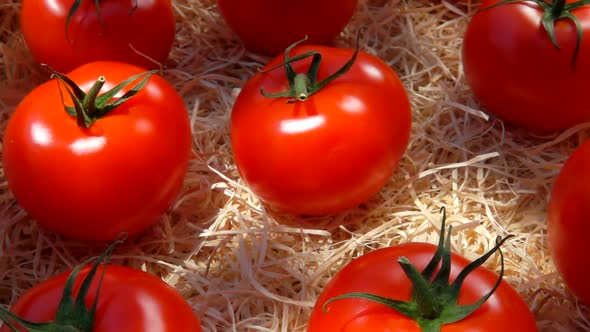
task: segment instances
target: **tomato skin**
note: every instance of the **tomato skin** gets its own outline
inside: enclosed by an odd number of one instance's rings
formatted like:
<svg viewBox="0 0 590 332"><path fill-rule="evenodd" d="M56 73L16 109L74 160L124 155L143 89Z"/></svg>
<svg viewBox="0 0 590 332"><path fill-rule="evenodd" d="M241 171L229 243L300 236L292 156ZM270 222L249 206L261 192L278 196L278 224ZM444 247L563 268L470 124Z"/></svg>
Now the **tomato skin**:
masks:
<svg viewBox="0 0 590 332"><path fill-rule="evenodd" d="M289 45L302 39L307 35L309 44L328 44L340 33L350 20L357 6L358 0L311 0L289 1L259 0L217 0L218 7L223 17L229 26L244 43L246 47L254 51L274 56L284 51Z"/></svg>
<svg viewBox="0 0 590 332"><path fill-rule="evenodd" d="M170 286L155 276L139 270L117 265L108 265L104 277L100 290L93 332L108 332L117 331L140 332L153 332L182 331L193 332L202 331L200 321L183 297ZM27 320L35 322L47 322L53 320L63 293L63 287L70 272L66 272L40 283L23 294L12 307L10 311ZM85 299L87 307L91 307L96 297L98 278L102 272L101 265ZM76 279L74 296L90 269L88 265L80 273ZM0 328L0 332L11 332L6 325Z"/></svg>
<svg viewBox="0 0 590 332"><path fill-rule="evenodd" d="M554 183L548 208L548 222L547 227L548 245L552 259L559 273L572 293L584 303L590 306L590 288L587 281L586 273L590 273L590 258L586 253L587 236L590 231L590 224L587 219L590 212L590 191L587 184L590 179L590 141L586 141L575 150L564 165L559 175Z"/></svg>
<svg viewBox="0 0 590 332"><path fill-rule="evenodd" d="M590 120L590 114L587 110L587 87L590 82L590 6L584 6L572 11L581 23L583 37L574 69L572 63L576 40L575 25L569 20L558 20L555 25L555 35L561 50L555 48L540 23L542 12L539 6L530 2L523 2L501 5L492 9L481 11L473 16L465 32L462 57L465 77L474 94L489 112L516 126L539 132L546 132L562 130ZM500 0L483 0L480 9L496 4Z"/></svg>
<svg viewBox="0 0 590 332"><path fill-rule="evenodd" d="M6 179L16 199L32 218L49 229L72 238L87 240L115 240L123 231L132 236L142 232L155 223L174 200L182 185L187 168L191 149L191 132L184 102L171 85L158 75L153 75L139 93L85 130L77 126L76 119L65 112L56 80L43 83L32 91L23 99L10 119L4 135L2 160ZM72 71L68 76L86 92L101 74L107 79L103 92L131 76L146 71L141 68L127 64L112 62L93 62ZM70 98L64 98L67 105L72 105Z"/></svg>
<svg viewBox="0 0 590 332"><path fill-rule="evenodd" d="M357 206L379 191L390 178L408 143L411 124L411 111L407 94L397 75L384 63L376 57L361 52L351 70L302 102L287 103L285 98L270 99L261 95L260 89L264 88L269 93L279 92L289 88L284 69L280 68L264 73L258 73L245 84L234 105L230 123L231 140L235 161L241 176L255 194L274 208L291 213L316 215L334 213ZM335 72L352 56L353 50L319 46L304 46L293 49L291 57L314 49L324 55L318 75L320 81ZM292 64L297 73L305 73L311 61L303 60ZM283 61L282 57L277 57L264 68L270 68Z"/></svg>
<svg viewBox="0 0 590 332"><path fill-rule="evenodd" d="M404 256L421 271L428 263L436 251L436 246L428 243L408 243L392 247L376 250L360 257L348 264L332 278L318 299L312 312L307 332L327 332L336 331L357 332L366 331L383 332L388 331L421 332L419 326L394 310L381 304L361 299L345 299L333 302L328 305L328 313L322 312L322 306L328 299L350 292L366 292L394 299L408 301L411 297L411 283L397 262L398 258ZM526 304L517 292L503 280L493 295L479 308L469 316L458 322L442 326L441 332L450 332L469 331L473 332L496 331L537 331L535 319ZM492 289L499 275L486 268L480 267L466 278L460 293L458 303L463 304L474 303ZM451 282L470 261L456 254L451 254Z"/></svg>
<svg viewBox="0 0 590 332"><path fill-rule="evenodd" d="M175 19L170 0L101 0L99 7L104 26L100 22L94 1L83 0L69 24L66 35L66 18L70 8L75 0L23 0L21 10L21 27L24 38L33 56L38 62L47 64L59 72L68 72L79 66L89 62L105 60L131 63L148 69L157 68L159 65L139 54L136 51L145 55L160 63L165 63L175 38ZM137 8L130 14L135 2L137 2Z"/></svg>

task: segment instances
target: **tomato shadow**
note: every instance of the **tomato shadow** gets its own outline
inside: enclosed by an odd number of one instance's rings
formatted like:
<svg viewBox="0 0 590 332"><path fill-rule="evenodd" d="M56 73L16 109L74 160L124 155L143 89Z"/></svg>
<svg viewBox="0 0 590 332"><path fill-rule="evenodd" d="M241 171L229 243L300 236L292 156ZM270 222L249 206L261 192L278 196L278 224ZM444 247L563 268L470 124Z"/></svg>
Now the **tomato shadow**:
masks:
<svg viewBox="0 0 590 332"><path fill-rule="evenodd" d="M267 204L263 204L267 214L271 219L282 225L290 227L308 229L321 230L330 232L334 232L344 227L356 227L361 225L361 221L365 219L371 212L371 208L366 204L359 205L358 207L352 208L335 214L315 215L294 214L275 209Z"/></svg>

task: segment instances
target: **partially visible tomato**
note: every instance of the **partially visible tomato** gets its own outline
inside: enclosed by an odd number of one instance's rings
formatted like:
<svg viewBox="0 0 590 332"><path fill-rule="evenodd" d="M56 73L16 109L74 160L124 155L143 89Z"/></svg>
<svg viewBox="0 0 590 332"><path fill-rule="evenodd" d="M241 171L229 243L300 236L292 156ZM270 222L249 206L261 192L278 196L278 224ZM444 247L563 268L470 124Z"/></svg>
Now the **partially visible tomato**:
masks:
<svg viewBox="0 0 590 332"><path fill-rule="evenodd" d="M411 124L411 111L408 96L402 83L394 71L386 64L375 56L360 52L349 70L306 98L287 97L273 98L263 95L261 90L271 93L278 93L290 89L289 80L283 66L271 70L284 60L282 56L275 58L265 66L265 72L258 73L245 84L233 106L230 125L231 141L236 164L241 175L252 191L273 208L291 213L316 215L334 213L357 206L378 192L391 177L408 144ZM289 53L293 57L315 50L322 56L317 76L319 82L340 70L353 56L354 50L320 46L299 46ZM312 61L308 58L293 63L293 70L300 74L296 80L303 81ZM315 87L314 83L308 82L309 93Z"/></svg>
<svg viewBox="0 0 590 332"><path fill-rule="evenodd" d="M64 103L69 106L74 105L64 86L54 79L38 86L24 98L10 118L3 140L2 160L6 179L16 199L31 217L49 229L72 238L91 240L112 240L122 232L136 235L156 223L175 198L183 183L191 151L191 131L183 99L163 77L153 74L137 94L85 128L77 124L77 118L64 111ZM128 64L113 62L94 62L78 68L67 75L86 92L103 75L106 81L101 91L105 92L134 75L144 73L144 69ZM114 97L119 98L142 80L138 79L125 88Z"/></svg>
<svg viewBox="0 0 590 332"><path fill-rule="evenodd" d="M488 111L514 125L536 131L542 132L562 130L590 120L588 108L587 88L590 84L590 6L586 4L572 10L567 6L580 5L580 1L567 0L563 11L556 10L552 13L553 8L563 5L563 1L522 1L500 4L501 0L483 0L480 11L474 15L468 25L464 38L462 59L465 77L474 94ZM557 16L568 12L579 21L581 36L579 50L575 51L578 40L575 25L571 19ZM542 19L547 20L547 27L554 27L554 33L557 46L552 43L550 35L543 27Z"/></svg>
<svg viewBox="0 0 590 332"><path fill-rule="evenodd" d="M157 67L167 59L175 37L175 18L170 0L23 0L21 11L21 28L26 42L34 58L40 63L44 63L61 72L67 72L83 64L100 60L106 60L130 63L149 69ZM66 27L68 15L75 2L80 3Z"/></svg>
<svg viewBox="0 0 590 332"><path fill-rule="evenodd" d="M527 305L517 292L497 274L482 266L483 261L475 264L460 256L450 252L450 245L443 245L443 238L438 246L426 243L408 243L373 251L352 261L337 273L323 290L312 312L307 332L366 332L423 332L431 331L454 332L485 332L508 331L531 332L537 331L535 319ZM417 291L419 282L413 283L405 269L412 264L426 283L423 291ZM475 267L457 287L453 286L459 274L470 264ZM387 304L353 295L357 293L369 294L381 297ZM427 277L425 270L437 252L439 255L431 274ZM480 306L457 308L477 303L481 299L486 300ZM450 274L443 273L443 267L450 268ZM407 260L404 268L401 264L402 257ZM445 250L448 254L449 261L445 262ZM399 304L400 310L392 308ZM490 255L496 248L485 254ZM345 294L349 297L337 298ZM491 297L484 299L491 292Z"/></svg>
<svg viewBox="0 0 590 332"><path fill-rule="evenodd" d="M588 184L590 180L590 141L586 141L576 149L563 166L553 186L548 209L548 223L547 227L548 243L552 259L559 273L570 290L586 305L590 305L590 287L587 276L590 272L590 256L586 254L588 239L590 232L590 188Z"/></svg>
<svg viewBox="0 0 590 332"><path fill-rule="evenodd" d="M220 11L228 25L244 43L246 47L254 51L274 56L280 53L292 43L302 39L307 35L309 44L328 44L340 33L350 20L356 8L358 0L311 0L289 1L265 0L217 0Z"/></svg>
<svg viewBox="0 0 590 332"><path fill-rule="evenodd" d="M92 332L111 332L115 331L136 332L194 332L201 331L199 319L183 297L167 284L153 275L142 271L122 266L108 265L98 295L98 303ZM22 318L34 322L48 322L54 319L69 271L45 281L29 290L9 309ZM85 299L86 306L90 307L95 300L98 282L102 267L94 280ZM78 276L75 284L76 294L83 280L88 274L90 267L85 267ZM10 332L7 326L3 326L0 332Z"/></svg>
<svg viewBox="0 0 590 332"><path fill-rule="evenodd" d="M53 277L35 286L24 293L10 309L12 318L2 308L0 318L5 323L0 332L10 332L7 321L20 331L48 331L111 332L115 331L136 332L198 332L202 331L199 319L186 301L176 290L154 275L132 268L114 265L106 265L113 249L121 240L110 246L101 256L83 263L72 270ZM30 330L30 323L41 324Z"/></svg>

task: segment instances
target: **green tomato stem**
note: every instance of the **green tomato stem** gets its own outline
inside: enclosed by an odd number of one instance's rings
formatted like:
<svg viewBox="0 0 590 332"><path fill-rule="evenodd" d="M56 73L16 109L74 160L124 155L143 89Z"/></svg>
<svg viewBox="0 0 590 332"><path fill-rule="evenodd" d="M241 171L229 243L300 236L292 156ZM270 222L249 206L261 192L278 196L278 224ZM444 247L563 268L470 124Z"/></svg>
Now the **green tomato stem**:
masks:
<svg viewBox="0 0 590 332"><path fill-rule="evenodd" d="M82 101L82 105L83 107L82 111L85 111L89 117L93 116L96 111L95 104L100 91L105 84L106 80L104 76L100 76L95 83L91 87Z"/></svg>
<svg viewBox="0 0 590 332"><path fill-rule="evenodd" d="M60 93L65 111L71 116L76 117L78 126L82 128L88 128L95 121L105 116L113 110L137 94L147 83L150 78L156 71L150 71L131 76L111 89L101 94L99 94L106 81L105 76L100 76L88 92L84 92L80 87L67 76L54 70L48 66L44 65L57 80ZM63 97L62 84L72 101L73 106L67 106ZM137 80L141 80L120 97L114 98L121 90L129 86Z"/></svg>
<svg viewBox="0 0 590 332"><path fill-rule="evenodd" d="M284 55L285 61L278 65L262 72L267 72L283 66L289 85L288 90L275 93L267 93L263 88L260 93L267 98L289 98L287 102L305 102L309 97L323 89L329 83L348 72L356 60L360 51L360 38L361 32L367 28L364 26L358 31L355 50L351 58L337 71L321 81L317 80L320 64L323 57L316 51L311 51L295 56L291 58L289 54L294 47L307 40L307 36L303 39L294 43L286 48ZM306 73L296 73L291 63L309 58L312 58L310 67Z"/></svg>
<svg viewBox="0 0 590 332"><path fill-rule="evenodd" d="M306 101L309 96L309 89L310 81L308 76L304 74L297 74L294 79L294 89L297 100L302 101Z"/></svg>
<svg viewBox="0 0 590 332"><path fill-rule="evenodd" d="M336 301L353 298L360 298L387 306L414 321L426 332L440 332L441 326L459 321L470 315L489 299L501 283L504 272L504 264L503 255L500 248L503 243L513 235L510 235L502 239L497 239L496 246L482 256L465 267L453 282L449 284L451 261L450 238L452 227L449 227L447 238L445 242L445 209L442 208L443 216L441 226L441 235L437 249L426 268L421 273L404 257L399 257L398 262L406 275L412 283L412 299L408 301L403 301L363 292L346 293L327 300L322 306L322 310L329 315L328 305ZM501 269L497 280L491 290L475 303L464 305L458 305L459 292L465 278L483 264L497 250L500 255ZM437 274L431 279L436 267L441 260L442 262Z"/></svg>
<svg viewBox="0 0 590 332"><path fill-rule="evenodd" d="M486 11L506 4L510 4L527 2L531 2L539 6L542 11L541 22L540 22L545 32L556 49L560 50L560 48L555 35L555 23L559 20L569 20L575 25L576 42L572 59L572 70L574 70L580 48L583 35L583 30L582 25L577 17L571 12L575 9L584 6L590 5L590 0L578 0L570 3L566 3L566 0L502 0L490 6L481 8L480 12Z"/></svg>
<svg viewBox="0 0 590 332"><path fill-rule="evenodd" d="M429 283L406 257L401 257L398 262L405 273L412 282L412 296L416 301L418 310L421 316L429 320L435 319L440 316L440 303L435 295L431 286Z"/></svg>
<svg viewBox="0 0 590 332"><path fill-rule="evenodd" d="M553 0L553 5L551 11L553 17L557 19L558 18L561 16L564 10L565 5L566 1L564 0Z"/></svg>
<svg viewBox="0 0 590 332"><path fill-rule="evenodd" d="M91 258L78 265L72 270L65 283L61 300L58 306L55 318L49 322L30 322L4 309L0 308L0 320L4 322L12 331L17 332L21 331L16 325L26 328L28 332L91 332L94 327L94 320L98 302L100 291L106 268L109 263L112 252L116 247L126 239L127 234L123 233L117 240L110 245L100 256ZM94 280L99 268L102 266L102 271L99 278L94 301L89 309L86 305L86 299L91 285ZM74 285L81 270L93 262L91 269L83 280L76 297L73 296L74 290Z"/></svg>

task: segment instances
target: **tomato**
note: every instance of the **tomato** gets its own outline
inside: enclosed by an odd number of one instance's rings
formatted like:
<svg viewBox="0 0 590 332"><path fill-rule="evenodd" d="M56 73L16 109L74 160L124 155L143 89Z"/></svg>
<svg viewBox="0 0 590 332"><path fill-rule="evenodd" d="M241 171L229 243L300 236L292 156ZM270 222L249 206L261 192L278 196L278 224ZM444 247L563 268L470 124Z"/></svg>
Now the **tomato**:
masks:
<svg viewBox="0 0 590 332"><path fill-rule="evenodd" d="M307 332L350 332L373 331L420 332L436 331L449 332L470 331L474 332L495 331L537 331L535 319L524 301L514 289L502 279L503 269L500 276L480 265L501 245L501 242L484 256L482 262L471 262L460 256L450 252L450 242L444 246L442 237L438 247L427 243L407 243L372 251L350 262L333 277L320 295L312 312ZM410 266L414 266L421 279L430 283L426 288L434 295L428 296L426 291L420 292L416 282L411 280L408 270ZM363 296L370 294L381 297L383 301L406 302L399 305L399 310L393 308L396 304L388 305L367 297L355 296L360 292ZM453 293L454 283L467 266L475 267L456 288L459 294ZM483 300L483 304L471 306L467 312L462 312L457 307L474 304ZM433 267L429 275L426 273L427 265ZM443 265L447 270L449 274L443 273ZM439 259L431 265L433 257ZM442 275L451 278L446 280ZM437 274L432 272L438 268Z"/></svg>
<svg viewBox="0 0 590 332"><path fill-rule="evenodd" d="M98 1L86 0L22 0L21 14L21 27L24 38L33 56L38 62L47 64L59 72L68 72L85 63L101 60L119 61L134 64L148 69L157 67L167 59L175 38L175 18L170 0L102 0ZM79 2L79 6L66 26L68 15L75 2ZM98 9L94 3L99 3Z"/></svg>
<svg viewBox="0 0 590 332"><path fill-rule="evenodd" d="M30 216L49 229L72 238L88 240L112 240L124 231L134 236L156 223L175 198L183 183L191 150L191 131L183 100L171 85L161 77L153 74L138 93L86 128L77 124L77 118L68 114L64 109L60 88L67 106L73 104L63 84L59 85L55 79L42 84L29 93L20 103L10 119L4 135L2 159L6 180L16 199ZM92 62L71 72L68 76L86 92L102 74L106 79L102 92L134 75L145 72L142 68L127 64L114 62ZM135 82L118 93L117 97L130 90Z"/></svg>
<svg viewBox="0 0 590 332"><path fill-rule="evenodd" d="M334 213L357 206L379 191L390 178L408 143L411 124L411 112L408 97L403 85L394 71L379 59L361 51L350 69L302 101L293 97L273 98L263 95L261 89L271 93L279 93L290 88L290 84L294 79L289 79L282 67L270 70L283 60L279 56L266 65L265 72L258 73L245 84L234 104L230 122L231 143L236 164L240 174L251 190L274 209L296 214L316 215ZM317 74L318 81L322 81L339 70L353 58L354 49L339 49L325 46L298 46L290 52L294 58L310 51L317 51L322 57ZM292 63L292 69L299 74L297 80L311 75L302 73L309 68L313 60L308 58ZM308 89L315 85L310 83Z"/></svg>
<svg viewBox="0 0 590 332"><path fill-rule="evenodd" d="M184 299L170 286L153 275L142 271L122 266L108 265L106 270L99 294L94 327L91 332L99 332L126 331L130 332L201 331L199 319ZM49 279L27 291L12 307L10 311L32 322L48 322L55 317L69 271ZM97 280L95 280L90 288L85 300L86 306L90 307L96 298ZM90 268L86 267L80 273L75 286L78 290L82 281L88 274ZM5 325L0 331L5 332L11 331Z"/></svg>
<svg viewBox="0 0 590 332"><path fill-rule="evenodd" d="M217 0L219 10L228 25L244 43L246 47L254 51L274 56L280 53L292 43L309 36L308 44L328 44L340 33L350 20L356 8L358 0L312 0L290 1L260 0Z"/></svg>
<svg viewBox="0 0 590 332"><path fill-rule="evenodd" d="M48 279L25 292L9 310L14 315L9 318L4 309L0 309L0 320L14 324L15 328L28 327L27 323L43 324L33 331L59 331L104 332L120 331L133 332L158 332L175 331L198 332L202 331L199 319L181 295L165 282L151 274L132 268L115 265L108 265L108 257L119 241L113 244L100 256L83 263L72 270ZM5 322L0 332L11 331Z"/></svg>
<svg viewBox="0 0 590 332"><path fill-rule="evenodd" d="M480 11L471 18L464 36L462 61L466 80L475 95L488 111L516 126L539 132L548 132L562 130L590 120L590 114L587 110L587 87L590 83L590 6L586 5L573 9L566 7L579 4L569 0L564 10L556 11L557 15L569 12L580 22L581 37L579 51L575 52L577 41L576 27L572 20L548 15L546 19L549 27L553 26L557 46L553 44L548 33L541 24L544 11L538 3L543 2L548 12L560 4L560 0L546 2L540 1L525 1L498 5L500 0L483 0Z"/></svg>
<svg viewBox="0 0 590 332"><path fill-rule="evenodd" d="M554 183L548 207L548 223L547 227L548 245L552 258L559 273L570 290L586 305L590 305L590 287L585 276L590 272L590 258L586 253L587 235L590 231L590 224L587 219L590 212L590 188L586 185L590 179L590 141L586 141L577 148L568 159L561 170L559 175Z"/></svg>

